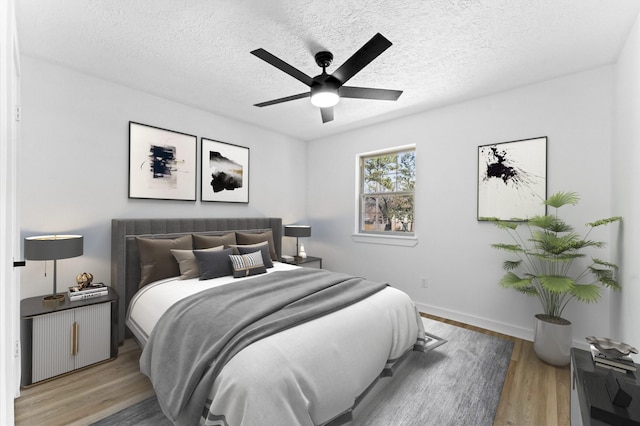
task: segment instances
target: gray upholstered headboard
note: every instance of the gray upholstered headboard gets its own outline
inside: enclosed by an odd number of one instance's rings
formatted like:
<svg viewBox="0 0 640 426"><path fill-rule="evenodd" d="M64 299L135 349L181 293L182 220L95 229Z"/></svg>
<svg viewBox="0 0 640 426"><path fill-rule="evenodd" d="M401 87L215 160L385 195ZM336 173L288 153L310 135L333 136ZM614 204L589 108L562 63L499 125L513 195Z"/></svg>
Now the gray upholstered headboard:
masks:
<svg viewBox="0 0 640 426"><path fill-rule="evenodd" d="M191 219L112 219L111 254L111 285L117 292L119 296L118 313L118 326L119 344L123 343L126 331L125 324L125 316L130 300L138 289L138 285L140 281L140 262L135 237L142 236L149 238L174 238L181 235L194 233L208 235L220 234L226 231L251 231L258 232L271 229L277 255L280 259L282 252L281 248L282 240L282 218L195 218Z"/></svg>

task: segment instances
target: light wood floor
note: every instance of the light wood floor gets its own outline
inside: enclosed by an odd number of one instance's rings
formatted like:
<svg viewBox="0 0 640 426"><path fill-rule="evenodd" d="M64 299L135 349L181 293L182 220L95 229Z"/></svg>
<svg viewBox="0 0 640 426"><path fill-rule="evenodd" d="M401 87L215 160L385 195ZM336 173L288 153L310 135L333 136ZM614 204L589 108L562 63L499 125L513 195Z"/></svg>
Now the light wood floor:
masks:
<svg viewBox="0 0 640 426"><path fill-rule="evenodd" d="M138 361L140 350L133 340L127 339L119 349L119 358L65 376L24 389L15 403L16 425L87 425L153 395L153 391L147 378L139 372ZM545 364L536 358L531 342L492 332L430 315L423 316L513 341L514 347L494 424L498 426L507 425L528 426L546 425L570 425L570 380L569 367L558 368Z"/></svg>

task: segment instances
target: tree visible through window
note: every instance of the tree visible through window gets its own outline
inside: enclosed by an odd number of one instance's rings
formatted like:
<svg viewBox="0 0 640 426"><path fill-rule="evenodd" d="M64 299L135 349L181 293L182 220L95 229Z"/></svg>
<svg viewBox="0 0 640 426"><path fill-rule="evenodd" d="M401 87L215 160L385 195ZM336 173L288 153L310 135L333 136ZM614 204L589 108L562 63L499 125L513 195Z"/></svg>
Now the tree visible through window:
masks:
<svg viewBox="0 0 640 426"><path fill-rule="evenodd" d="M394 150L383 153L371 154L364 154L360 156L360 229L360 233L373 233L414 234L414 200L415 178L415 147Z"/></svg>

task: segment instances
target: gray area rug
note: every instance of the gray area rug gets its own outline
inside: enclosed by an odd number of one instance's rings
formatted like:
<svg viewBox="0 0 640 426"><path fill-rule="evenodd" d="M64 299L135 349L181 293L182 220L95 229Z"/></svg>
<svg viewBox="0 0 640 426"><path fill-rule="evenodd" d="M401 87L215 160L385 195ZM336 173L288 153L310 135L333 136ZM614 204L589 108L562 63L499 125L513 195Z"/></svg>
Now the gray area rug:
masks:
<svg viewBox="0 0 640 426"><path fill-rule="evenodd" d="M416 425L492 425L496 412L513 347L512 342L443 323L423 318L425 329L430 335L442 337L441 341L436 340L428 353L411 353L395 371L392 377L381 379L381 386L376 386L358 406L355 410L352 425L365 426ZM93 424L97 426L172 425L161 412L155 397L151 397Z"/></svg>
<svg viewBox="0 0 640 426"><path fill-rule="evenodd" d="M416 425L493 425L513 347L513 342L454 326L422 318L427 332L444 338L449 342L425 354L412 353L402 366L384 384L377 393L368 397L364 404L356 408L353 425L363 426Z"/></svg>

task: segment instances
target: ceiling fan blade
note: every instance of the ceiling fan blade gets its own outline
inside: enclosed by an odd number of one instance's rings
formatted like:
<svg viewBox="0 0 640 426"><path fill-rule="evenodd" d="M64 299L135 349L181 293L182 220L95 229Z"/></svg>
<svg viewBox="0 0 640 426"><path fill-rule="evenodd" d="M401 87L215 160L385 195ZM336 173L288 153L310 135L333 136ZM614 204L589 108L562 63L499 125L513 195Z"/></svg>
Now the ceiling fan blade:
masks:
<svg viewBox="0 0 640 426"><path fill-rule="evenodd" d="M343 86L339 88L339 96L346 98L375 99L373 100L386 100L393 101L397 100L404 91L395 90L368 88L348 86Z"/></svg>
<svg viewBox="0 0 640 426"><path fill-rule="evenodd" d="M321 110L321 114L323 123L330 122L328 121L333 121L334 117L334 108L332 107L326 107L324 108L320 108Z"/></svg>
<svg viewBox="0 0 640 426"><path fill-rule="evenodd" d="M306 85L310 87L312 85L313 81L312 77L309 76L292 66L263 49L262 48L249 52L252 54L263 60L300 81Z"/></svg>
<svg viewBox="0 0 640 426"><path fill-rule="evenodd" d="M344 84L357 73L393 44L391 42L379 33L378 33L366 43L334 72L332 75Z"/></svg>
<svg viewBox="0 0 640 426"><path fill-rule="evenodd" d="M261 107L263 107L281 103L294 100L306 98L310 96L310 92L304 92L306 93L302 93L285 97L256 104L254 104L254 106Z"/></svg>

